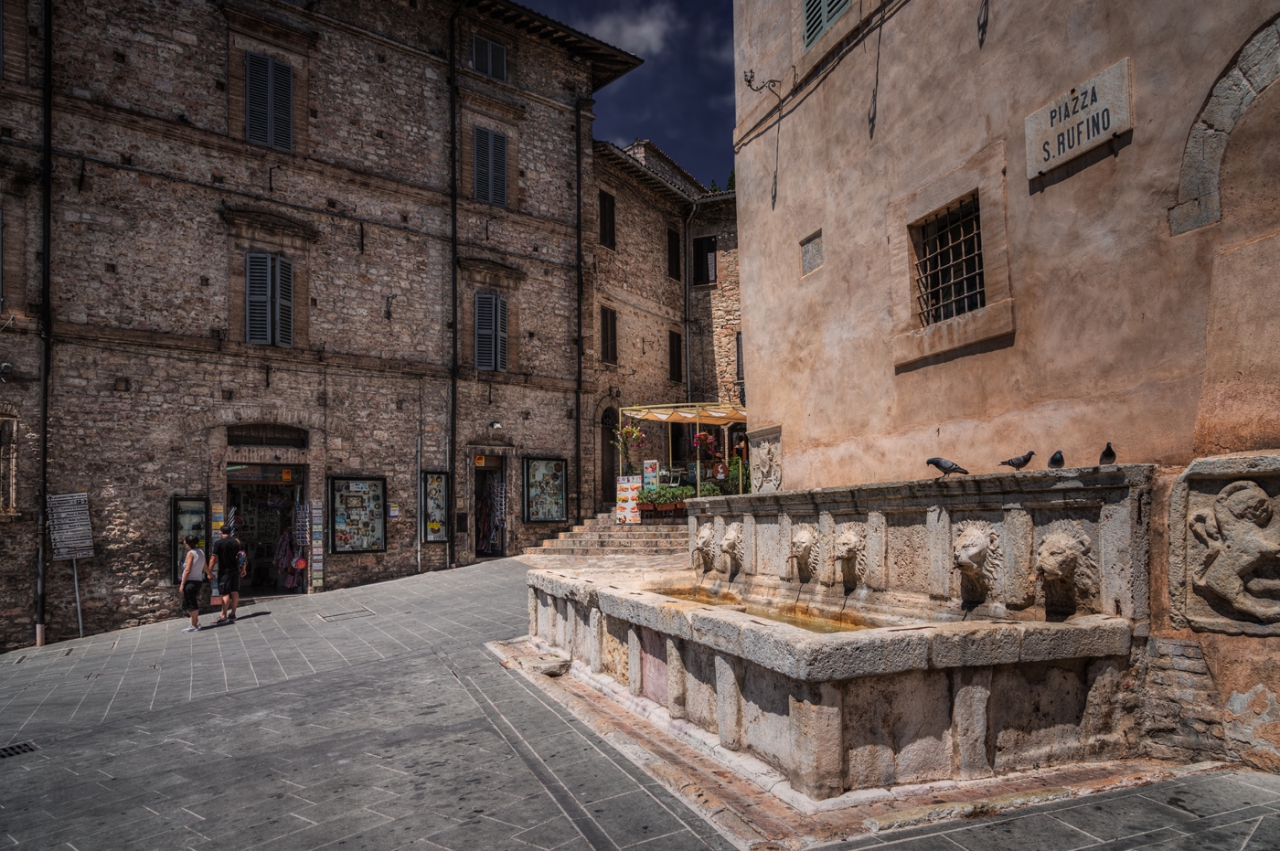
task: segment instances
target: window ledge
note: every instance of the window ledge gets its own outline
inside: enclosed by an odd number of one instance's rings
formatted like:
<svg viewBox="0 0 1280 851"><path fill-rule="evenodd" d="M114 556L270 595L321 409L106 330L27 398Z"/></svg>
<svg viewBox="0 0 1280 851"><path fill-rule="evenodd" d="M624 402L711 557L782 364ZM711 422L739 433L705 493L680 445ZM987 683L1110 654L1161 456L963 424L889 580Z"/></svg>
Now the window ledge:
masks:
<svg viewBox="0 0 1280 851"><path fill-rule="evenodd" d="M907 333L896 336L891 340L894 367L905 366L935 355L1007 335L1014 331L1013 299L1009 298L963 315Z"/></svg>

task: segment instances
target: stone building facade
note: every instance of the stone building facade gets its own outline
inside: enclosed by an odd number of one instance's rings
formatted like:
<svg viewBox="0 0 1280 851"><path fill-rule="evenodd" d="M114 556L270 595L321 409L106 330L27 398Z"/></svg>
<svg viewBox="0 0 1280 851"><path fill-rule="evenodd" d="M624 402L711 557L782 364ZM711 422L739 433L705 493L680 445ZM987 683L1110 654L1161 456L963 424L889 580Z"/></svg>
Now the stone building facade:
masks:
<svg viewBox="0 0 1280 851"><path fill-rule="evenodd" d="M0 527L0 648L31 643L41 596L48 640L76 634L71 564L39 550L42 410L47 410L47 494L88 494L95 556L76 562L86 631L167 618L177 612L175 529L194 522L205 536L235 512L253 546L253 593L280 593L288 572L276 564L275 545L286 531L308 563L300 583L315 592L518 552L596 508L595 488L579 494L578 482L595 480L596 364L578 345L595 325L591 270L577 258L592 255L595 199L591 96L640 60L512 3L486 0L456 10L445 4L407 2L59 3L47 29L41 0L3 0L3 77L0 81L0 198L2 265L0 436L6 492ZM45 44L52 44L51 185L46 259L41 194ZM50 367L42 381L42 329L49 331ZM530 469L545 489L525 500ZM47 587L35 587L42 562Z"/></svg>
<svg viewBox="0 0 1280 851"><path fill-rule="evenodd" d="M1150 589L1149 614L1136 616L1125 678L1137 704L1139 753L1177 759L1232 759L1280 770L1280 679L1273 661L1280 634L1280 548L1275 539L1280 462L1276 327L1279 256L1280 2L1249 0L1229 4L1165 3L1157 16L1125 2L1032 2L982 9L907 0L861 4L735 3L737 95L736 167L742 251L742 312L754 449L783 505L840 488L923 478L930 456L948 457L970 471L971 502L1000 490L1011 503L1046 476L1116 475L1117 462L1151 469L1149 500L1131 513L1134 523L1150 523L1149 550L1129 552ZM1039 453L1013 483L992 474L1029 449ZM938 541L959 545L959 528L942 513ZM1041 511L1077 511L1066 499L1045 501ZM1055 450L1066 456L1061 471L1043 470Z"/></svg>
<svg viewBox="0 0 1280 851"><path fill-rule="evenodd" d="M711 193L650 140L639 140L624 149L607 142L595 142L597 221L594 270L596 338L591 348L598 362L595 414L602 507L613 500L615 475L623 465L608 440L623 407L696 401L739 404L742 383L737 379L735 342L738 322L736 219L733 193ZM682 466L691 458L690 429L646 422L644 445L630 449L632 463L655 458L664 466Z"/></svg>

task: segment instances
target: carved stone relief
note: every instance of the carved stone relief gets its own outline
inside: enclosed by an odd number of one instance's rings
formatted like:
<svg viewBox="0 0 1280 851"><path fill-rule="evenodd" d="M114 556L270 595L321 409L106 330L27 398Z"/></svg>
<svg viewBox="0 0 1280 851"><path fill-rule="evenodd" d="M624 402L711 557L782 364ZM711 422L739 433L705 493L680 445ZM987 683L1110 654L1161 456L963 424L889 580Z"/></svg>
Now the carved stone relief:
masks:
<svg viewBox="0 0 1280 851"><path fill-rule="evenodd" d="M1170 590L1174 625L1202 630L1259 635L1280 635L1280 519L1275 506L1280 488L1280 455L1196 460L1178 480L1171 499Z"/></svg>
<svg viewBox="0 0 1280 851"><path fill-rule="evenodd" d="M782 487L782 463L781 430L779 426L750 434L750 453L751 485L753 493L767 493L780 491Z"/></svg>
<svg viewBox="0 0 1280 851"><path fill-rule="evenodd" d="M699 528L692 552L693 568L703 573L715 570L716 564L716 545L714 524L708 522L702 524Z"/></svg>
<svg viewBox="0 0 1280 851"><path fill-rule="evenodd" d="M954 561L962 576L962 598L967 601L997 605L1001 603L1001 574L1003 567L1003 553L999 531L989 522L981 520L963 520L956 526L953 548Z"/></svg>
<svg viewBox="0 0 1280 851"><path fill-rule="evenodd" d="M1036 553L1036 571L1044 582L1045 606L1048 612L1075 616L1101 613L1100 595L1100 575L1091 540L1080 522L1068 520L1057 520L1052 522L1043 537Z"/></svg>
<svg viewBox="0 0 1280 851"><path fill-rule="evenodd" d="M722 560L722 572L732 580L741 570L745 554L744 537L744 527L742 522L734 522L727 525L720 542L720 549Z"/></svg>
<svg viewBox="0 0 1280 851"><path fill-rule="evenodd" d="M809 523L798 523L793 525L790 549L790 559L794 564L794 577L801 583L809 582L820 572L821 562L821 549L817 527Z"/></svg>

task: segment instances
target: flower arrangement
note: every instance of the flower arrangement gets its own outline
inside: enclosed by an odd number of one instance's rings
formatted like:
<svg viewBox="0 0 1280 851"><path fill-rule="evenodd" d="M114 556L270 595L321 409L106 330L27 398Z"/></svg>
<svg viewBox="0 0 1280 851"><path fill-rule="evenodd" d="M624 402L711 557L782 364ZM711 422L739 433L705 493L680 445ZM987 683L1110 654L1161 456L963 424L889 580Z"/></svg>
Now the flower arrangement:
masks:
<svg viewBox="0 0 1280 851"><path fill-rule="evenodd" d="M698 432L692 437L692 442L694 446L700 449L704 449L709 452L714 452L716 443L714 435L708 432Z"/></svg>
<svg viewBox="0 0 1280 851"><path fill-rule="evenodd" d="M623 475L634 475L635 469L631 455L633 448L643 448L647 443L647 437L638 424L630 422L618 425L615 430L613 444L619 451L621 460L623 464Z"/></svg>

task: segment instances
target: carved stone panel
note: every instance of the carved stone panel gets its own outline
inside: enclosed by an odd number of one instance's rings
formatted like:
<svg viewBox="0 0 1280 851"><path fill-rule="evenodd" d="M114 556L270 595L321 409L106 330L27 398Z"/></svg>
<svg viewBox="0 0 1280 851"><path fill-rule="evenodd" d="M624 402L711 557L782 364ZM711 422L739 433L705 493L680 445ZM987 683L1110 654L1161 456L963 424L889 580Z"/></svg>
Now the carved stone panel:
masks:
<svg viewBox="0 0 1280 851"><path fill-rule="evenodd" d="M782 490L782 448L780 427L771 427L748 434L750 457L751 485L752 493L770 493Z"/></svg>
<svg viewBox="0 0 1280 851"><path fill-rule="evenodd" d="M1280 635L1280 484L1280 454L1195 460L1179 478L1172 495L1170 514L1170 592L1173 624L1198 630L1253 635Z"/></svg>

